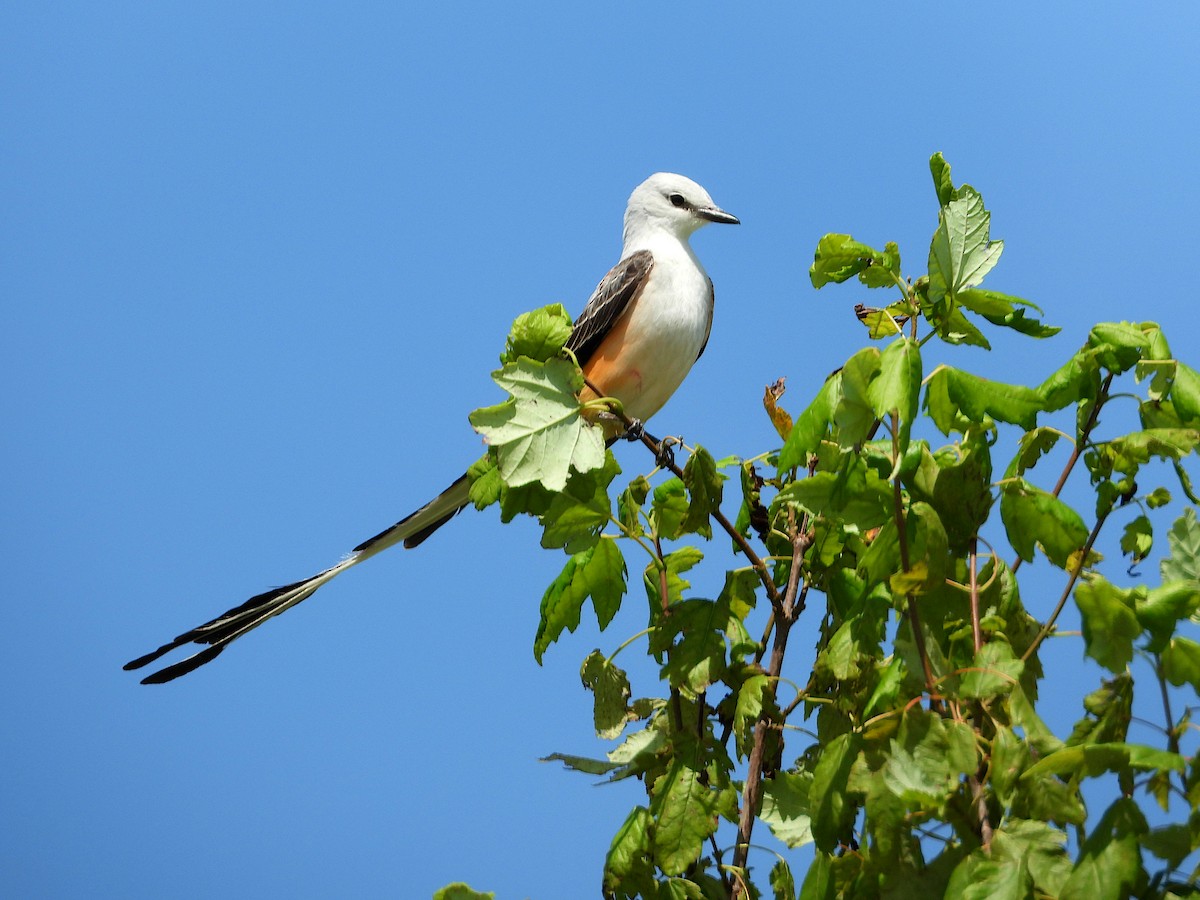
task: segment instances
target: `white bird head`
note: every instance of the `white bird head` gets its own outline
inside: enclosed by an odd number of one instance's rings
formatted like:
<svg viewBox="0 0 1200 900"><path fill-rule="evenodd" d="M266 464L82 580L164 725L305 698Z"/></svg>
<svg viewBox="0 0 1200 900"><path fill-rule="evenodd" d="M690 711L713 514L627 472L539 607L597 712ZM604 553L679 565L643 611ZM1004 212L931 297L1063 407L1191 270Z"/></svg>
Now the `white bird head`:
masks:
<svg viewBox="0 0 1200 900"><path fill-rule="evenodd" d="M628 246L631 238L649 231L665 231L685 242L692 233L710 222L739 224L739 219L719 208L704 188L690 179L674 173L656 173L635 188L628 201L624 223L625 242Z"/></svg>

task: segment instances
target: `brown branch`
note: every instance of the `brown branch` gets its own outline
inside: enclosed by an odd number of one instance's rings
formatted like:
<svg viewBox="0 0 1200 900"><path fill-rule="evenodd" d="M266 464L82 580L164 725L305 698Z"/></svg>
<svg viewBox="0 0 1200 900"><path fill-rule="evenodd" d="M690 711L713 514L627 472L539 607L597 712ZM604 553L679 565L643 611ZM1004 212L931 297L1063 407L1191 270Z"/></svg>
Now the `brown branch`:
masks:
<svg viewBox="0 0 1200 900"><path fill-rule="evenodd" d="M768 686L766 690L773 701L782 668L790 629L803 609L807 585L801 578L803 558L812 539L803 526L797 528L793 512L790 521L793 551L787 585L779 607L770 661L767 668ZM733 863L734 869L745 870L747 863L753 829L762 797L764 760L770 723L765 712L755 725L753 739L743 791ZM731 896L732 900L745 895L739 888Z"/></svg>

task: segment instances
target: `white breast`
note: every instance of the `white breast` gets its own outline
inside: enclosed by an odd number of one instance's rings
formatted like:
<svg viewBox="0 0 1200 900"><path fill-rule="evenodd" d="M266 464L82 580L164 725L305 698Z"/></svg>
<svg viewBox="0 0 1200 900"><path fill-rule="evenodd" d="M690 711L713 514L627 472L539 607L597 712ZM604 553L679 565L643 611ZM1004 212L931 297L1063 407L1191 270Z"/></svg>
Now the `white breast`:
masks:
<svg viewBox="0 0 1200 900"><path fill-rule="evenodd" d="M708 278L699 262L686 244L672 238L648 247L654 255L654 264L646 286L634 305L626 335L627 346L622 355L640 376L621 399L627 414L644 422L660 409L680 385L697 359L711 327L713 302Z"/></svg>

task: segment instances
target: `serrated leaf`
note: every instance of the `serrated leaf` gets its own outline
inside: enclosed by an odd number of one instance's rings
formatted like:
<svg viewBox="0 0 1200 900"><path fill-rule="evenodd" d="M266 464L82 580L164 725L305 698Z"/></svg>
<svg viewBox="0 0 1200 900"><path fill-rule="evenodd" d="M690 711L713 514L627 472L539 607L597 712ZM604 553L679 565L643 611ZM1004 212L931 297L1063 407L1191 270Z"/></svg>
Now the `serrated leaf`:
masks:
<svg viewBox="0 0 1200 900"><path fill-rule="evenodd" d="M846 790L851 770L860 750L860 739L855 733L845 733L835 738L824 746L813 775L809 796L817 799L810 807L813 838L819 850L830 853L835 850L839 842L847 837L857 812L857 806Z"/></svg>
<svg viewBox="0 0 1200 900"><path fill-rule="evenodd" d="M813 778L811 773L796 774L780 772L763 782L762 804L759 817L768 824L773 834L790 848L801 847L813 841L809 811L809 793Z"/></svg>
<svg viewBox="0 0 1200 900"><path fill-rule="evenodd" d="M1200 581L1200 523L1193 509L1187 508L1184 512L1174 523L1168 534L1169 555L1160 562L1160 573L1164 583L1183 580L1192 581Z"/></svg>
<svg viewBox="0 0 1200 900"><path fill-rule="evenodd" d="M1166 646L1172 636L1179 621L1195 614L1200 605L1200 582L1174 581L1149 590L1141 595L1135 595L1135 609L1138 621L1149 637L1144 649L1157 654Z"/></svg>
<svg viewBox="0 0 1200 900"><path fill-rule="evenodd" d="M1153 530L1150 521L1146 516L1141 515L1126 524L1120 542L1122 553L1130 557L1133 564L1139 563L1149 555L1153 545Z"/></svg>
<svg viewBox="0 0 1200 900"><path fill-rule="evenodd" d="M1063 501L1022 479L1008 480L1002 485L1000 505L1001 517L1011 544L1021 558L1027 562L1032 562L1035 545L1040 546L1050 561L1060 568L1067 568L1071 557L1086 544L1089 532L1081 517Z"/></svg>
<svg viewBox="0 0 1200 900"><path fill-rule="evenodd" d="M1144 877L1140 854L1139 837L1149 831L1144 817L1134 801L1128 798L1120 798L1109 808L1081 846L1079 858L1073 871L1062 888L1058 900L1099 900L1103 898L1121 898L1130 896L1136 884Z"/></svg>
<svg viewBox="0 0 1200 900"><path fill-rule="evenodd" d="M655 888L654 870L650 854L650 837L653 821L649 810L639 806L632 810L614 837L605 859L603 885L606 893L614 897L619 890L622 896L653 896Z"/></svg>
<svg viewBox="0 0 1200 900"><path fill-rule="evenodd" d="M689 507L685 484L678 478L669 478L654 489L650 520L655 533L663 539L674 540L684 533L683 523L687 517Z"/></svg>
<svg viewBox="0 0 1200 900"><path fill-rule="evenodd" d="M1141 326L1126 322L1118 323L1100 323L1094 326L1089 334L1088 345L1102 366L1115 373L1121 373L1131 368L1151 349L1151 342Z"/></svg>
<svg viewBox="0 0 1200 900"><path fill-rule="evenodd" d="M875 425L876 417L870 401L870 385L880 371L880 351L874 347L866 347L854 354L843 367L840 382L841 391L833 410L832 422L836 427L836 435L839 446L845 449L853 448L867 438Z"/></svg>
<svg viewBox="0 0 1200 900"><path fill-rule="evenodd" d="M592 598L601 628L606 626L619 606L621 597L626 592L625 565L620 551L613 540L602 540L594 546L572 556L542 598L539 624L534 645L535 659L540 663L545 650L558 639L564 629L574 632L579 624L582 605L587 598Z"/></svg>
<svg viewBox="0 0 1200 900"><path fill-rule="evenodd" d="M594 694L594 724L597 737L608 740L615 739L620 735L628 721L628 701L631 695L630 683L625 672L610 661L597 649L587 656L581 668L581 678L583 685Z"/></svg>
<svg viewBox="0 0 1200 900"><path fill-rule="evenodd" d="M607 487L621 470L610 452L605 458L605 466L585 473L572 473L565 490L554 495L547 510L538 517L544 528L541 540L542 547L549 549L565 547L569 553L579 552L595 544L601 530L610 522L611 506Z"/></svg>
<svg viewBox="0 0 1200 900"><path fill-rule="evenodd" d="M493 380L511 395L510 400L500 405L475 410L470 417L471 424L496 451L501 475L508 486L515 487L536 482L553 491L563 491L570 471L587 472L602 465L605 459L603 433L583 420L576 393L582 386L578 370L573 363L560 359L552 359L545 363L519 358L493 374Z"/></svg>
<svg viewBox="0 0 1200 900"><path fill-rule="evenodd" d="M951 167L945 160L941 152L936 152L931 158L929 163L938 201L940 207L944 207L954 199L956 192L951 177Z"/></svg>
<svg viewBox="0 0 1200 900"><path fill-rule="evenodd" d="M728 620L728 611L713 601L693 598L672 603L670 616L653 634L651 649L657 652L666 652L667 660L662 669L662 677L668 680L673 687L685 687L694 693L699 693L721 678L725 670L725 644L724 630Z"/></svg>
<svg viewBox="0 0 1200 900"><path fill-rule="evenodd" d="M1067 745L1118 743L1125 742L1132 717L1133 680L1128 672L1124 672L1104 682L1101 687L1086 696L1082 702L1087 714L1077 722L1067 740Z"/></svg>
<svg viewBox="0 0 1200 900"><path fill-rule="evenodd" d="M505 352L500 358L501 365L515 361L519 357L526 357L533 360L544 362L559 355L572 330L571 318L563 306L556 303L520 315L515 321L507 338Z"/></svg>
<svg viewBox="0 0 1200 900"><path fill-rule="evenodd" d="M828 378L815 398L796 421L780 453L779 468L785 470L806 465L809 455L813 454L828 431L833 418L833 412L841 392L841 371Z"/></svg>
<svg viewBox="0 0 1200 900"><path fill-rule="evenodd" d="M470 482L469 497L476 509L481 510L499 501L503 490L503 483L496 463L490 453L479 459L468 468L467 474Z"/></svg>
<svg viewBox="0 0 1200 900"><path fill-rule="evenodd" d="M701 780L698 772L676 759L665 774L654 783L651 811L655 819L653 838L653 856L665 875L681 875L699 858L705 839L717 829L716 796Z"/></svg>
<svg viewBox="0 0 1200 900"><path fill-rule="evenodd" d="M1200 644L1187 638L1177 636L1171 639L1161 655L1162 675L1173 685L1180 686L1188 682L1200 696Z"/></svg>
<svg viewBox="0 0 1200 900"><path fill-rule="evenodd" d="M841 283L858 274L871 265L879 265L886 270L893 261L886 255L853 239L850 235L830 233L822 236L814 253L814 261L810 269L810 279L814 287L818 289L831 282ZM898 254L893 263L898 266Z"/></svg>
<svg viewBox="0 0 1200 900"><path fill-rule="evenodd" d="M959 696L968 699L988 699L1008 693L1018 684L1024 670L1025 663L1015 656L1011 647L1002 641L991 641L983 646L976 655L970 671L964 673L960 683Z"/></svg>
<svg viewBox="0 0 1200 900"><path fill-rule="evenodd" d="M1143 631L1135 613L1132 592L1119 589L1098 575L1076 586L1075 599L1081 614L1086 653L1114 674L1122 674L1132 658L1134 641Z"/></svg>
<svg viewBox="0 0 1200 900"><path fill-rule="evenodd" d="M701 446L697 446L690 456L684 468L683 481L688 491L689 499L687 513L681 524L681 532L698 534L707 539L712 537L711 517L714 512L719 511L723 492L723 475L719 472L711 454Z"/></svg>
<svg viewBox="0 0 1200 900"><path fill-rule="evenodd" d="M917 412L923 372L919 345L916 341L902 337L889 344L880 356L880 370L878 376L871 381L868 393L876 416L886 421L896 411L900 421L900 443L902 452L907 448L909 433Z"/></svg>
<svg viewBox="0 0 1200 900"><path fill-rule="evenodd" d="M929 300L936 304L947 294L953 299L960 290L978 285L999 259L1003 249L1003 241L990 241L990 214L985 208L982 197L973 189L965 185L956 191L956 197L944 205L939 212L939 225L932 240L929 257Z"/></svg>
<svg viewBox="0 0 1200 900"><path fill-rule="evenodd" d="M983 423L986 415L998 421L1017 425L1027 431L1035 427L1037 414L1044 409L1044 401L1037 391L1024 386L991 381L951 367L940 367L930 378L931 386L934 379L943 380L948 398L966 418L975 423Z"/></svg>
<svg viewBox="0 0 1200 900"><path fill-rule="evenodd" d="M792 482L778 494L773 505L780 504L793 505L812 514L863 532L879 526L891 518L892 488L873 468L867 467L860 456L846 456L839 472L818 472L808 477Z"/></svg>
<svg viewBox="0 0 1200 900"><path fill-rule="evenodd" d="M1181 362L1177 362L1170 394L1174 409L1184 421L1191 421L1200 419L1200 373Z"/></svg>

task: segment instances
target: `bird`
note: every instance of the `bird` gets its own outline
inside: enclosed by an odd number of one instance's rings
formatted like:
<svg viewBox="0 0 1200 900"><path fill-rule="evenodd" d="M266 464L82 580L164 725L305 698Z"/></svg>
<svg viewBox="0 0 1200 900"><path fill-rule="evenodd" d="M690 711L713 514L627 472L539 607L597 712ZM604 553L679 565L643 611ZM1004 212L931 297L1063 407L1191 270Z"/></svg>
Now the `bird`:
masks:
<svg viewBox="0 0 1200 900"><path fill-rule="evenodd" d="M688 242L698 229L710 223L739 224L739 218L718 207L704 187L681 175L662 172L651 175L631 192L624 213L621 258L601 280L574 325L565 346L574 355L587 381L579 399L614 398L628 417L639 425L657 413L682 383L707 346L712 327L714 303L713 284ZM416 547L467 505L470 482L465 473L429 502L385 530L363 542L338 563L307 578L260 593L211 620L184 633L155 650L125 664L124 670L137 670L188 644L204 648L143 678L141 684L163 684L191 672L216 658L230 643L301 602L338 575L392 546ZM625 429L624 420L602 415L596 423L610 443Z"/></svg>

